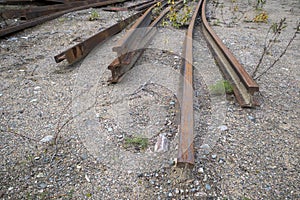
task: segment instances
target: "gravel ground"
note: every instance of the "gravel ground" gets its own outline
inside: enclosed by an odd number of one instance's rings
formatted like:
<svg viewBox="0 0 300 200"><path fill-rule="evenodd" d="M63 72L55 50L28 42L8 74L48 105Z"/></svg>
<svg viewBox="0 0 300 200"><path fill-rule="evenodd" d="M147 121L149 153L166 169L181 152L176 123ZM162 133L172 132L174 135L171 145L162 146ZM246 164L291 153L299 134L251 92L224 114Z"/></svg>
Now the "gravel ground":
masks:
<svg viewBox="0 0 300 200"><path fill-rule="evenodd" d="M82 61L69 67L66 62L55 64L53 56L102 29L131 14L127 12L112 13L96 9L101 19L89 21L92 9L66 14L66 15L33 28L23 31L0 40L1 74L0 100L1 104L0 144L1 158L0 199L300 199L299 186L299 127L298 123L299 113L299 36L295 39L284 55L274 67L257 80L261 91L256 95L261 105L255 109L241 109L230 95L214 96L209 89L221 77L200 33L195 34L194 47L198 55L195 59L195 143L196 163L193 169L189 170L175 167L178 141L178 124L177 113L180 100L177 96L180 74L182 46L185 30L166 26L158 28L156 36L135 67L123 78L121 83L114 85L106 83L111 73L106 69L115 56L111 49L125 33L123 32L95 49ZM262 63L260 73L278 57L294 34L297 21L300 15L300 1L267 1L260 10L255 9L255 1L242 1L220 0L210 2L207 15L216 32L250 74L258 63L269 27L285 16L287 26ZM249 22L263 10L268 16L268 21L264 23ZM136 137L147 140L147 147L125 142Z"/></svg>

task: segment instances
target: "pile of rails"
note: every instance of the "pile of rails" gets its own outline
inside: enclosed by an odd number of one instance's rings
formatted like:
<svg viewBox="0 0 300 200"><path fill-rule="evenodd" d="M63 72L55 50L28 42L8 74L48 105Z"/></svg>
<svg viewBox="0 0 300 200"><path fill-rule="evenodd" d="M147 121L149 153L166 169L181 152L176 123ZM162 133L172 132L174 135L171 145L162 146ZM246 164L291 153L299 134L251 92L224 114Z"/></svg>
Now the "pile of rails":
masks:
<svg viewBox="0 0 300 200"><path fill-rule="evenodd" d="M56 18L62 15L67 13L90 8L101 7L119 3L123 3L129 0L46 0L42 1L32 0L0 0L0 37L31 27ZM153 0L147 1L134 6L129 7L125 7L119 8L125 10L142 10L154 4L156 2ZM111 7L110 10L119 10L115 7Z"/></svg>
<svg viewBox="0 0 300 200"><path fill-rule="evenodd" d="M180 111L180 124L178 154L178 164L183 164L184 166L193 165L195 161L193 141L194 137L193 82L193 56L200 56L198 55L193 55L193 34L195 30L194 26L199 24L206 40L224 76L233 86L234 93L239 104L243 107L255 107L254 93L259 91L259 87L256 83L212 29L207 21L205 13L206 0L199 0L188 27L183 48L183 56L182 71L183 75L182 88L182 94L179 94L181 100ZM166 0L159 3L161 7L159 15L155 17L153 14L157 1L152 0L126 7L113 7L105 8L106 11L143 10L121 21L106 29L99 32L82 42L62 52L54 57L57 63L66 60L71 64L78 61L83 58L94 48L122 30L127 26L135 22L127 32L124 37L119 40L117 45L111 49L117 53L117 57L108 67L112 74L110 81L112 83L116 83L120 82L122 77L132 68L147 47L147 46L155 35L156 28L166 15L173 9L179 9L184 5L182 0L173 5L168 4ZM105 0L99 1L89 0L85 1L67 0L49 0L44 2L43 6L38 6L14 10L7 10L0 13L1 19L15 18L27 20L26 22L5 28L0 30L0 37L7 34L32 26L57 17L66 13L88 8L93 7L107 6L107 5L125 2L127 0ZM0 0L0 3L16 2L20 3L25 1L8 0L6 1ZM28 0L25 2L39 2L32 0ZM198 20L200 16L202 20Z"/></svg>

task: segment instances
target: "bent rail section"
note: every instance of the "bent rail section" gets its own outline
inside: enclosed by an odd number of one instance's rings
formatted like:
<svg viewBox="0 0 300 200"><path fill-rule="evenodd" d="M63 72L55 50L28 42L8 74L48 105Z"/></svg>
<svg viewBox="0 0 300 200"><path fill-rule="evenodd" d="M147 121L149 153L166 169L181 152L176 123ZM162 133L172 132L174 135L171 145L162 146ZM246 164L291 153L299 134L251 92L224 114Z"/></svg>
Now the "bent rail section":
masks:
<svg viewBox="0 0 300 200"><path fill-rule="evenodd" d="M234 93L239 104L243 107L253 107L257 105L253 98L254 93L259 91L259 87L257 83L253 79L246 71L227 47L223 44L221 40L209 25L206 18L205 13L206 0L203 0L202 3L201 20L202 18L202 31L206 38L207 42L211 48L219 65L221 70L226 78L233 84L234 89Z"/></svg>

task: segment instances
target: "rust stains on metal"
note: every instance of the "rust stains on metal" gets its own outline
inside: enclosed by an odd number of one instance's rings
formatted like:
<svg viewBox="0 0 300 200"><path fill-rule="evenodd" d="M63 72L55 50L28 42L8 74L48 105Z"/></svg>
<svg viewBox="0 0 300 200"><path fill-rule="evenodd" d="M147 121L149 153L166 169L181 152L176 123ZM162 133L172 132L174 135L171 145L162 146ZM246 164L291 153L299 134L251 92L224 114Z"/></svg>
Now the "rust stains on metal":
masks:
<svg viewBox="0 0 300 200"><path fill-rule="evenodd" d="M147 1L139 3L125 7L112 7L102 8L104 9L102 10L115 12L120 11L125 11L134 10L138 11L143 10L150 7L151 6L156 3L158 2L155 0L149 0L151 1Z"/></svg>
<svg viewBox="0 0 300 200"><path fill-rule="evenodd" d="M256 106L257 101L256 103L253 99L253 94L259 90L259 86L246 71L230 51L222 42L216 34L209 25L206 19L205 10L206 0L203 0L202 11L202 24L203 28L202 29L205 36L214 53L223 73L228 80L234 84L234 93L239 104L243 107L252 107Z"/></svg>
<svg viewBox="0 0 300 200"><path fill-rule="evenodd" d="M184 58L183 67L183 82L181 103L180 124L179 142L178 157L178 162L179 166L182 164L187 164L194 165L195 160L194 155L194 123L193 100L194 95L193 84L193 51L192 53L193 45L193 34L195 22L199 12L200 8L201 1L200 0L195 10L190 23L185 37L183 53Z"/></svg>
<svg viewBox="0 0 300 200"><path fill-rule="evenodd" d="M154 6L152 6L139 18L128 32L119 43L117 46L113 47L113 51L116 52L118 57L107 67L112 72L112 76L110 82L117 83L124 73L125 73L132 68L134 64L142 53L144 47L149 41L153 33L147 32L147 28L151 22L151 13Z"/></svg>
<svg viewBox="0 0 300 200"><path fill-rule="evenodd" d="M94 35L82 42L74 46L59 54L54 57L56 62L58 63L66 59L67 59L68 63L73 63L83 58L92 50L98 45L111 37L122 30L131 23L139 17L144 12L139 12L118 23L117 23L110 27Z"/></svg>
<svg viewBox="0 0 300 200"><path fill-rule="evenodd" d="M148 2L134 7L134 10L139 11L143 10L151 6L156 3L158 2L156 1L150 1L152 2Z"/></svg>
<svg viewBox="0 0 300 200"><path fill-rule="evenodd" d="M0 37L22 30L26 28L32 27L45 22L56 18L67 13L85 9L93 7L98 7L110 5L115 3L119 3L127 1L128 0L109 0L101 1L91 0L89 1L84 1L84 5L80 6L72 6L72 8L53 13L48 15L35 18L31 20L27 20L27 21L18 25L10 26L6 27L8 28L0 29Z"/></svg>
<svg viewBox="0 0 300 200"><path fill-rule="evenodd" d="M135 63L142 54L156 32L156 27L160 22L165 15L170 11L171 6L170 6L163 10L157 18L151 23L152 19L152 10L156 7L154 5L148 9L145 13L134 25L130 30L126 36L121 40L117 46L113 47L113 51L117 52L118 57L107 67L112 72L112 76L109 81L112 83L117 83L123 75L133 67ZM177 5L183 2L181 1L176 4Z"/></svg>

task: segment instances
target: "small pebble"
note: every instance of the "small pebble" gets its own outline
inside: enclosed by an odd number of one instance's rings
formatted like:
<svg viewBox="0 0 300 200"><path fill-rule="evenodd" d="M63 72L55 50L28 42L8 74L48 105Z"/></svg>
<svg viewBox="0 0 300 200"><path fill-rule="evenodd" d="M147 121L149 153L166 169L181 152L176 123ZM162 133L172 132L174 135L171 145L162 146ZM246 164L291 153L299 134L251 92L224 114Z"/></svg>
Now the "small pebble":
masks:
<svg viewBox="0 0 300 200"><path fill-rule="evenodd" d="M89 156L85 153L81 154L80 156L82 160L86 160L88 157Z"/></svg>
<svg viewBox="0 0 300 200"><path fill-rule="evenodd" d="M172 101L171 100L170 105L174 105L175 103L176 102Z"/></svg>
<svg viewBox="0 0 300 200"><path fill-rule="evenodd" d="M206 193L202 192L199 192L195 193L195 196L198 197L206 197L208 195Z"/></svg>
<svg viewBox="0 0 300 200"><path fill-rule="evenodd" d="M88 182L90 182L90 179L88 175L86 173L85 178L87 181Z"/></svg>
<svg viewBox="0 0 300 200"><path fill-rule="evenodd" d="M204 144L199 147L202 149L209 150L210 148L211 147L207 144Z"/></svg>
<svg viewBox="0 0 300 200"><path fill-rule="evenodd" d="M198 173L204 173L204 169L202 167L198 169Z"/></svg>
<svg viewBox="0 0 300 200"><path fill-rule="evenodd" d="M39 178L43 178L44 176L45 175L41 172L35 177Z"/></svg>
<svg viewBox="0 0 300 200"><path fill-rule="evenodd" d="M249 115L248 118L249 119L254 122L255 122L255 118L254 117Z"/></svg>
<svg viewBox="0 0 300 200"><path fill-rule="evenodd" d="M37 99L33 99L29 102L37 102Z"/></svg>
<svg viewBox="0 0 300 200"><path fill-rule="evenodd" d="M208 191L209 190L211 189L211 186L208 184L206 184L205 187Z"/></svg>
<svg viewBox="0 0 300 200"><path fill-rule="evenodd" d="M212 157L214 159L218 156L215 154L213 154Z"/></svg>
<svg viewBox="0 0 300 200"><path fill-rule="evenodd" d="M229 129L228 128L226 125L223 125L219 126L219 128L221 131L225 131Z"/></svg>
<svg viewBox="0 0 300 200"><path fill-rule="evenodd" d="M43 183L39 184L39 187L43 189L44 189L48 186L46 185L48 184Z"/></svg>
<svg viewBox="0 0 300 200"><path fill-rule="evenodd" d="M54 136L52 135L48 135L46 136L39 141L43 143L51 142L54 138Z"/></svg>

